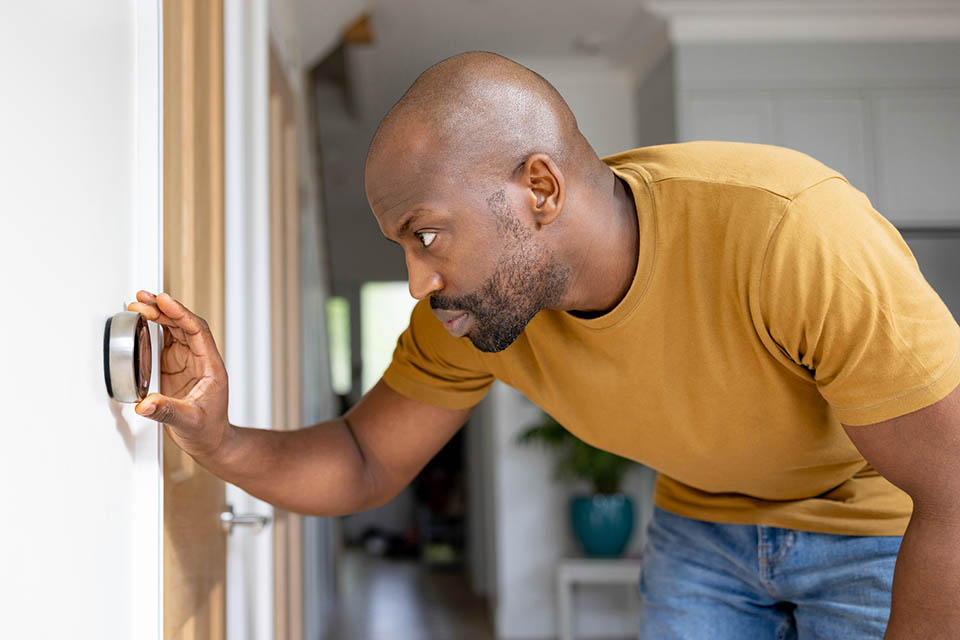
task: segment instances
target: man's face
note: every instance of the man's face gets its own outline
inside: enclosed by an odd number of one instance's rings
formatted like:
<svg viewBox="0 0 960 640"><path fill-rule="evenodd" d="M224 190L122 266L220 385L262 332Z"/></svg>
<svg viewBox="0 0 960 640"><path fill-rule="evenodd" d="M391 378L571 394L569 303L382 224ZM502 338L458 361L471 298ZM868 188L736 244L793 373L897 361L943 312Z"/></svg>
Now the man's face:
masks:
<svg viewBox="0 0 960 640"><path fill-rule="evenodd" d="M496 236L502 244L502 250L493 267L493 272L473 291L458 295L446 294L442 291L430 294L430 306L453 335L466 335L477 348L486 352L500 352L514 342L537 312L555 303L563 294L567 277L566 270L553 261L522 225L507 201L503 190L499 190L487 199L486 203L495 222Z"/></svg>
<svg viewBox="0 0 960 640"><path fill-rule="evenodd" d="M518 189L509 184L487 196L471 195L462 188L437 181L411 189L418 182L412 177L378 175L375 180L368 172L368 197L384 235L404 247L411 293L417 299L429 296L433 312L453 336L467 336L477 348L486 352L502 351L516 340L536 313L555 304L565 292L568 270L559 264L537 238L510 201L511 191L516 199Z"/></svg>

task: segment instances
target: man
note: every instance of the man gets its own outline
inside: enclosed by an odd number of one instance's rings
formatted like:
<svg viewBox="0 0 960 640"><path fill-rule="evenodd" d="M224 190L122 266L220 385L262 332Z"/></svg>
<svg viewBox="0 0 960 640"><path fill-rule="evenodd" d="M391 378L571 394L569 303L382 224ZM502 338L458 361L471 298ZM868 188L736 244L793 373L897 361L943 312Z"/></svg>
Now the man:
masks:
<svg viewBox="0 0 960 640"><path fill-rule="evenodd" d="M140 292L130 308L170 328L163 387L178 392L147 397L136 410L166 424L174 441L215 474L282 508L329 516L371 508L392 498L463 423L496 377L517 388L584 440L652 466L660 472L641 581L641 638L881 638L943 638L960 634L960 480L955 470L960 451L960 328L924 279L901 237L842 176L804 155L780 148L724 143L696 143L634 150L600 160L578 130L575 118L552 85L525 68L494 54L469 52L428 68L386 116L370 147L366 169L367 198L385 236L404 248L411 294L420 300L383 379L345 417L293 433L246 429L227 424L227 376L205 324L171 298Z"/></svg>

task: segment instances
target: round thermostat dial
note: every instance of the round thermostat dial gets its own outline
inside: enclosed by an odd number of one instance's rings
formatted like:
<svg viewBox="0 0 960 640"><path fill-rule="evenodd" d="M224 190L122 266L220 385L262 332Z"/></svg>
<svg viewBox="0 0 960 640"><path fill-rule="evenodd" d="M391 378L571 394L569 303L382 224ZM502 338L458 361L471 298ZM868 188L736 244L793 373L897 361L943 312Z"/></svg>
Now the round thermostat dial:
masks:
<svg viewBox="0 0 960 640"><path fill-rule="evenodd" d="M152 364L152 349L150 332L146 321L139 313L123 311L106 320L104 336L104 366L105 382L109 396L119 402L135 404L147 396L150 384Z"/></svg>

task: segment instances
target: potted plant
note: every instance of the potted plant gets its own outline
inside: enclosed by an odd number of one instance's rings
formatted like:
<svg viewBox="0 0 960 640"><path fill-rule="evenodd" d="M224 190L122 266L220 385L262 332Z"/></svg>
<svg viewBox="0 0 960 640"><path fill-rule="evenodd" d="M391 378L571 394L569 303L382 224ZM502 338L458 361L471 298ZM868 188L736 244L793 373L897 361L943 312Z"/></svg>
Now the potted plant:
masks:
<svg viewBox="0 0 960 640"><path fill-rule="evenodd" d="M546 413L541 424L532 426L518 436L518 442L522 444L539 443L559 452L554 470L557 480L585 480L592 486L593 494L575 496L571 500L571 522L576 537L586 555L598 557L616 557L622 554L629 540L634 524L634 511L632 499L620 492L623 477L627 470L636 463L611 453L596 448L577 438Z"/></svg>

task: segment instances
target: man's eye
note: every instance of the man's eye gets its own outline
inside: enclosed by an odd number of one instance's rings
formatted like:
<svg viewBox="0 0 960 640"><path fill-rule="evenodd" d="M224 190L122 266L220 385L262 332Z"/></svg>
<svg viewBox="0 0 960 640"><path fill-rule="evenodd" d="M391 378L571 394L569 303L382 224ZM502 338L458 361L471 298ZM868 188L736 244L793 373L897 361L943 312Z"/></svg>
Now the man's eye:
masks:
<svg viewBox="0 0 960 640"><path fill-rule="evenodd" d="M434 232L418 232L415 234L417 237L425 247L429 247L435 239L437 234Z"/></svg>

